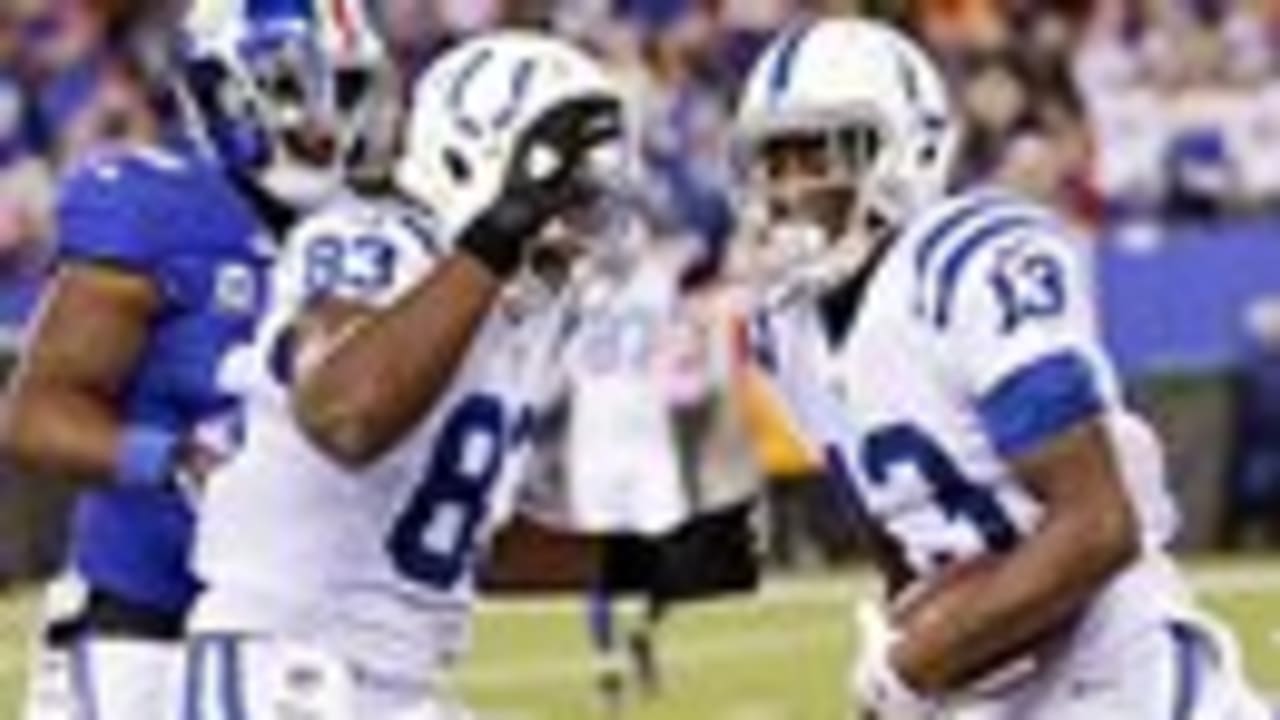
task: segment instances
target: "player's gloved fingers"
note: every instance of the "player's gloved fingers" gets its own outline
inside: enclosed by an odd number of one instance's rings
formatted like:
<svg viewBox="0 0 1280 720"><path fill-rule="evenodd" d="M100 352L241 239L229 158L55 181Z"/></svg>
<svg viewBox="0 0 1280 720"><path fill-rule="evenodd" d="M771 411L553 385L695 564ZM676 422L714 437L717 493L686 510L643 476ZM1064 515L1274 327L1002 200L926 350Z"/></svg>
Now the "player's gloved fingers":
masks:
<svg viewBox="0 0 1280 720"><path fill-rule="evenodd" d="M545 191L555 195L581 171L584 159L592 149L602 144L623 137L623 111L618 99L603 95L588 95L557 104L532 122L519 138L515 152L515 161L507 184L513 189Z"/></svg>
<svg viewBox="0 0 1280 720"><path fill-rule="evenodd" d="M591 151L603 145L622 136L622 109L617 100L606 96L587 96L558 104L532 123L520 139L509 187L528 199L544 221L575 205L589 202L601 188L604 178L594 177L600 171L590 165Z"/></svg>
<svg viewBox="0 0 1280 720"><path fill-rule="evenodd" d="M500 278L511 277L524 260L524 248L552 218L573 205L588 201L596 189L583 162L592 147L622 136L622 116L620 104L615 99L605 96L587 96L557 104L534 121L518 139L509 172L499 196L459 237L458 246L475 256Z"/></svg>

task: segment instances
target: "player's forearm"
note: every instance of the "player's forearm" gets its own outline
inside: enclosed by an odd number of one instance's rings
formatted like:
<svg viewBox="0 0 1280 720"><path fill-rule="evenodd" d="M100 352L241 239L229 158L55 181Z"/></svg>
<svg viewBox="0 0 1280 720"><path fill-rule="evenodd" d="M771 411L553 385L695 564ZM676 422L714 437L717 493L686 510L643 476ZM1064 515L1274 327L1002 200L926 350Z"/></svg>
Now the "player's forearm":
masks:
<svg viewBox="0 0 1280 720"><path fill-rule="evenodd" d="M1047 517L1036 533L1021 544L993 574L976 576L971 583L961 582L939 593L913 616L894 652L894 664L910 685L924 692L953 691L993 670L1014 651L1032 641L1050 635L1081 612L1102 586L1132 559L1138 548L1133 521L1127 509L1117 512L1065 512Z"/></svg>
<svg viewBox="0 0 1280 720"><path fill-rule="evenodd" d="M301 374L293 395L295 413L312 439L340 463L357 466L372 462L393 447L427 415L448 386L501 289L501 282L473 259L459 253L440 265L426 280L391 307L358 322L354 329Z"/></svg>
<svg viewBox="0 0 1280 720"><path fill-rule="evenodd" d="M28 476L57 478L90 484L108 483L115 473L122 430L114 410L104 402L74 391L56 388L35 388L18 386L13 389L0 419L0 452L13 467Z"/></svg>

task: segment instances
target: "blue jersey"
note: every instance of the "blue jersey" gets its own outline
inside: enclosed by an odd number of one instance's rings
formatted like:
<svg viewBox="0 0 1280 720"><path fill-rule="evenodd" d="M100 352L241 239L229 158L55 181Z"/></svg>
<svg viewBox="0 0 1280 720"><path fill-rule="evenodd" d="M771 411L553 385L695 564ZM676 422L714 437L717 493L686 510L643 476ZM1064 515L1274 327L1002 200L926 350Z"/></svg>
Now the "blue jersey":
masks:
<svg viewBox="0 0 1280 720"><path fill-rule="evenodd" d="M235 415L236 398L220 380L220 368L233 349L248 344L265 299L266 277L273 241L251 201L234 186L223 171L186 148L137 148L96 157L82 164L64 183L58 209L60 262L107 264L147 278L161 295L161 304L121 401L124 421L183 435ZM76 509L72 533L72 562L89 584L127 600L166 611L184 612L198 588L188 564L193 517L180 495L170 490L108 486L83 494Z"/></svg>

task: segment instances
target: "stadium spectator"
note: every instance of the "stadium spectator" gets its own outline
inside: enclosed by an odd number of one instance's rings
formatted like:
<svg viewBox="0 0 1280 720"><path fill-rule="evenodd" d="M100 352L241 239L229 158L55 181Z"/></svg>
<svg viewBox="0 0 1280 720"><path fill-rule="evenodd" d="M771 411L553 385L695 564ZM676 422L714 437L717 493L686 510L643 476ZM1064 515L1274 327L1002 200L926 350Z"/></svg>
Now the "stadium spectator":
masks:
<svg viewBox="0 0 1280 720"><path fill-rule="evenodd" d="M1150 5L1154 10L1115 0L1102 0L1095 11L1091 30L1076 55L1076 78L1084 94L1099 151L1096 181L1101 192L1119 209L1163 209L1175 214L1218 214L1274 204L1280 196L1280 174L1276 169L1276 100L1275 53L1267 18L1257 4L1203 0Z"/></svg>
<svg viewBox="0 0 1280 720"><path fill-rule="evenodd" d="M795 9L795 3L788 0L722 0L719 15L722 60L726 69L740 82L749 69L751 63L777 29L785 24Z"/></svg>
<svg viewBox="0 0 1280 720"><path fill-rule="evenodd" d="M69 74L61 77L51 118L57 130L56 157L63 160L85 156L96 146L108 143L144 141L155 137L159 131L158 122L147 99L146 89L135 70L123 61L107 58L94 63L79 66Z"/></svg>
<svg viewBox="0 0 1280 720"><path fill-rule="evenodd" d="M18 31L14 16L0 13L0 278L9 275L14 267L23 261L37 240L47 234L47 220L52 189L48 165L39 154L32 132L32 109L21 77L16 71L18 44Z"/></svg>
<svg viewBox="0 0 1280 720"><path fill-rule="evenodd" d="M940 58L945 66L976 50L987 50L1004 47L1009 44L1009 28L1005 14L1001 12L1001 4L995 0L916 0L912 5L912 21L915 28Z"/></svg>
<svg viewBox="0 0 1280 720"><path fill-rule="evenodd" d="M695 262L686 274L686 283L698 284L714 275L733 225L728 196L726 101L708 76L714 77L710 17L700 14L689 14L668 32L653 36L647 53L656 91L642 105L642 154L675 234L687 234L695 241Z"/></svg>

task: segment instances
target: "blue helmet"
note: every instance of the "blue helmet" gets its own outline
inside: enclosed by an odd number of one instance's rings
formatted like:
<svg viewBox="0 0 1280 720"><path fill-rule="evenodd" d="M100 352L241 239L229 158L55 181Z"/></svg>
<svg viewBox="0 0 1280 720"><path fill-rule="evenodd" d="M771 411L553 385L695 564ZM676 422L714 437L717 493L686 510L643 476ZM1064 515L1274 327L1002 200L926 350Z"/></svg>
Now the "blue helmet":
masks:
<svg viewBox="0 0 1280 720"><path fill-rule="evenodd" d="M183 76L179 86L197 137L223 164L257 181L272 196L298 208L323 202L342 186L354 154L373 120L385 87L385 50L362 0L193 0L183 24L180 53Z"/></svg>

